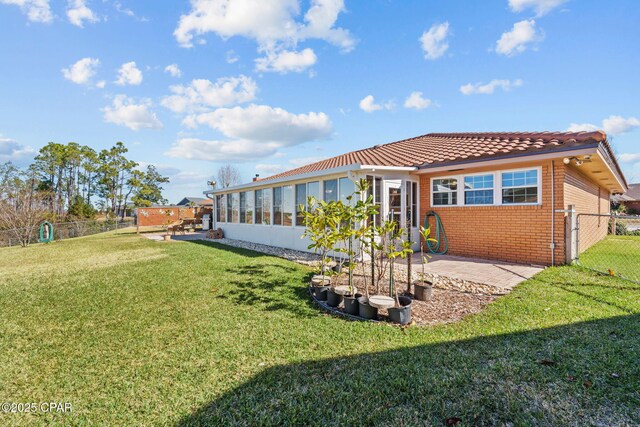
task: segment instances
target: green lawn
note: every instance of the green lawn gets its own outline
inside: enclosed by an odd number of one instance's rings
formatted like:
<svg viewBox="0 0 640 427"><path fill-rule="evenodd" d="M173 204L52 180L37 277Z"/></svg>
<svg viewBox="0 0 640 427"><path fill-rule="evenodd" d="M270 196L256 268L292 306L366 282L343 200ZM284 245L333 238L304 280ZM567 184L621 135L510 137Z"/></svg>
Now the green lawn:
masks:
<svg viewBox="0 0 640 427"><path fill-rule="evenodd" d="M446 419L459 417L464 425L640 425L640 286L571 267L546 270L488 306L485 311L456 324L404 330L386 325L347 321L320 313L308 300L304 284L310 270L283 260L213 244L182 242L158 243L133 235L107 234L29 247L0 249L0 402L71 402L74 411L64 414L0 414L0 425L355 425L444 425Z"/></svg>
<svg viewBox="0 0 640 427"><path fill-rule="evenodd" d="M617 236L609 235L603 240L597 243L580 255L579 264L587 268L606 273L610 271L614 274L635 281L640 282L640 236Z"/></svg>

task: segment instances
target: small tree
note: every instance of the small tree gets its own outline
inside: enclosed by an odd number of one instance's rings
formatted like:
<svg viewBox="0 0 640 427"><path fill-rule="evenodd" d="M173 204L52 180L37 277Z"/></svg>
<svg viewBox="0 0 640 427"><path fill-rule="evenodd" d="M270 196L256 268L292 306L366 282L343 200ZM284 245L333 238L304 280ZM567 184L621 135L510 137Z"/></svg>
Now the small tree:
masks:
<svg viewBox="0 0 640 427"><path fill-rule="evenodd" d="M313 197L308 197L308 206L313 207L309 209L302 205L298 207L303 216L303 222L306 228L302 237L307 237L311 240L311 244L307 247L321 256L320 265L320 272L324 279L326 270L329 260L328 253L334 249L338 241L339 235L339 226L341 218L340 205L342 203L333 201L327 202L321 200L317 200Z"/></svg>
<svg viewBox="0 0 640 427"><path fill-rule="evenodd" d="M4 165L0 177L0 229L8 229L22 247L29 245L39 226L49 215L48 201L44 193L37 191L37 182L33 174L25 176L15 169L11 169L10 166Z"/></svg>
<svg viewBox="0 0 640 427"><path fill-rule="evenodd" d="M390 219L385 222L384 227L387 231L387 243L384 249L383 255L388 259L389 267L389 288L390 296L395 298L396 304L399 307L399 293L395 285L394 270L395 260L398 258L405 258L413 253L410 241L402 239L402 237L405 233L404 229L400 228L396 222ZM389 218L393 218L393 213L392 211Z"/></svg>
<svg viewBox="0 0 640 427"><path fill-rule="evenodd" d="M430 242L437 243L437 240L433 238L430 238L431 231L429 226L427 228L420 226L419 232L423 242L420 242L420 247L422 266L422 270L421 281L424 282L425 274L425 265L428 261L429 255L425 256L424 251L424 244Z"/></svg>
<svg viewBox="0 0 640 427"><path fill-rule="evenodd" d="M169 209L165 209L164 211L165 219L163 226L164 226L165 233L165 237L170 235L169 234L169 225L173 222L171 218L174 215L173 210Z"/></svg>

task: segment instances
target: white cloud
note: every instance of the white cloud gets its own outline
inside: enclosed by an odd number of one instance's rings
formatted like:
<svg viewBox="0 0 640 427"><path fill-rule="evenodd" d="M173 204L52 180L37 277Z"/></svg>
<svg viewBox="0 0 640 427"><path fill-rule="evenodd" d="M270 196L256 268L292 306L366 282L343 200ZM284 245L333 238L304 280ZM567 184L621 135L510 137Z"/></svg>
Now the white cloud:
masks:
<svg viewBox="0 0 640 427"><path fill-rule="evenodd" d="M536 30L536 21L532 19L530 20L525 20L515 23L511 30L502 34L501 38L496 42L496 52L508 56L513 56L523 52L527 49L527 45L533 42L540 41L544 38L542 31Z"/></svg>
<svg viewBox="0 0 640 427"><path fill-rule="evenodd" d="M375 104L374 98L372 95L368 95L362 99L359 104L359 107L364 111L368 113L374 112L375 111L380 110L384 107L381 106L383 105Z"/></svg>
<svg viewBox="0 0 640 427"><path fill-rule="evenodd" d="M268 164L260 163L255 166L256 171L262 174L271 175L286 171L287 167L281 164Z"/></svg>
<svg viewBox="0 0 640 427"><path fill-rule="evenodd" d="M29 21L35 22L47 23L53 21L53 15L50 8L49 0L0 0L0 4L19 6L22 12L26 14Z"/></svg>
<svg viewBox="0 0 640 427"><path fill-rule="evenodd" d="M295 167L298 167L307 165L318 162L319 161L325 159L325 157L322 157L314 156L312 157L294 158L289 160L289 164L290 164Z"/></svg>
<svg viewBox="0 0 640 427"><path fill-rule="evenodd" d="M177 27L174 32L177 41L184 47L193 47L193 37L212 32L225 39L235 36L241 36L256 40L261 47L272 47L279 42L291 45L301 40L312 38L325 40L346 50L352 49L355 42L347 30L333 27L339 15L344 9L344 0L312 0L311 6L304 16L304 22L296 22L295 18L300 12L299 0L272 0L268 2L261 0L191 0L191 12L181 16Z"/></svg>
<svg viewBox="0 0 640 427"><path fill-rule="evenodd" d="M96 83L96 87L102 89L106 86L106 82L105 80L101 80Z"/></svg>
<svg viewBox="0 0 640 427"><path fill-rule="evenodd" d="M172 76L177 78L181 77L182 73L178 65L174 63L169 65L165 67L164 71Z"/></svg>
<svg viewBox="0 0 640 427"><path fill-rule="evenodd" d="M480 94L493 94L496 88L500 88L504 91L509 91L514 88L519 87L524 83L521 79L517 79L512 81L503 79L495 79L486 84L480 83L473 84L469 83L460 87L460 92L465 95Z"/></svg>
<svg viewBox="0 0 640 427"><path fill-rule="evenodd" d="M86 5L86 0L68 0L68 4L66 13L70 23L83 29L85 21L92 23L98 22L99 20L98 16Z"/></svg>
<svg viewBox="0 0 640 427"><path fill-rule="evenodd" d="M314 65L317 61L317 57L312 49L307 48L299 52L284 50L277 52L267 52L265 57L255 59L256 65L256 70L266 72L272 71L284 74L290 72L302 72L307 68Z"/></svg>
<svg viewBox="0 0 640 427"><path fill-rule="evenodd" d="M527 9L533 9L537 16L541 16L547 13L553 9L561 5L568 0L509 0L509 6L513 12L521 12Z"/></svg>
<svg viewBox="0 0 640 427"><path fill-rule="evenodd" d="M294 114L282 109L269 106L252 104L246 107L221 108L211 112L191 117L194 124L204 124L221 132L227 139L215 140L207 140L195 138L184 138L177 141L166 154L172 157L177 157L215 161L233 161L238 162L251 161L276 154L279 149L329 137L333 129L331 121L325 113Z"/></svg>
<svg viewBox="0 0 640 427"><path fill-rule="evenodd" d="M621 163L633 163L640 162L640 153L625 153L623 154L622 154L618 157Z"/></svg>
<svg viewBox="0 0 640 427"><path fill-rule="evenodd" d="M117 95L114 99L111 106L104 107L102 111L104 114L104 120L109 123L113 123L117 125L124 126L135 131L142 129L159 129L164 126L157 117L156 114L149 110L152 105L151 101L146 99L142 100L137 103L135 100L124 95Z"/></svg>
<svg viewBox="0 0 640 427"><path fill-rule="evenodd" d="M359 103L359 108L368 113L371 113L378 110L385 109L390 110L394 108L395 106L393 101L388 101L383 104L376 104L373 95L368 95L362 99Z"/></svg>
<svg viewBox="0 0 640 427"><path fill-rule="evenodd" d="M136 62L134 61L122 64L122 65L118 71L118 77L115 83L120 86L129 85L140 85L143 80L143 76L141 70L137 68Z"/></svg>
<svg viewBox="0 0 640 427"><path fill-rule="evenodd" d="M161 105L176 113L205 111L209 107L219 107L248 102L254 100L257 92L257 85L253 79L243 75L236 77L225 77L217 79L215 83L205 79L193 79L189 86L181 85L175 85L170 87L170 91L174 94L164 97L161 101Z"/></svg>
<svg viewBox="0 0 640 427"><path fill-rule="evenodd" d="M407 97L404 103L404 108L410 108L418 110L425 109L432 105L432 101L429 99L423 97L423 93L419 91L414 91Z"/></svg>
<svg viewBox="0 0 640 427"><path fill-rule="evenodd" d="M230 50L226 52L226 62L230 64L236 63L239 59L239 58L234 51L235 50Z"/></svg>
<svg viewBox="0 0 640 427"><path fill-rule="evenodd" d="M246 107L223 108L196 116L194 121L198 124L205 124L231 138L242 139L263 142L276 142L283 145L295 145L303 142L316 140L328 137L332 131L332 125L328 116L324 113L293 114L281 108L252 104Z"/></svg>
<svg viewBox="0 0 640 427"><path fill-rule="evenodd" d="M428 30L423 33L419 40L420 40L426 59L436 59L442 56L447 50L449 46L446 39L449 34L449 22L445 22L440 24L435 24Z"/></svg>
<svg viewBox="0 0 640 427"><path fill-rule="evenodd" d="M96 73L97 68L100 64L99 59L87 57L81 59L69 67L61 70L65 79L72 81L74 83L81 85L87 85L91 83L91 79Z"/></svg>
<svg viewBox="0 0 640 427"><path fill-rule="evenodd" d="M613 136L621 135L630 131L636 128L640 128L640 119L633 117L624 118L623 116L612 115L603 120L601 126L589 123L584 123L580 124L576 123L571 123L567 130L568 132L591 131L595 131L601 129L608 135Z"/></svg>
<svg viewBox="0 0 640 427"><path fill-rule="evenodd" d="M301 11L299 0L191 0L191 12L181 16L173 35L182 47L193 47L194 41L203 44L205 40L198 37L211 32L224 39L239 36L256 40L258 51L264 56L256 60L258 70L282 72L301 71L317 62L316 54L309 48L298 52L297 45L304 40L313 39L323 40L338 47L344 52L350 52L354 47L356 42L347 29L335 26L338 16L345 11L344 0L311 0L309 8L304 15L302 20L298 19ZM229 56L227 61L231 63L237 60L235 56Z"/></svg>
<svg viewBox="0 0 640 427"><path fill-rule="evenodd" d="M16 141L10 138L4 138L0 136L0 163L10 162L15 163L21 163L22 160L31 159L35 153L35 150Z"/></svg>

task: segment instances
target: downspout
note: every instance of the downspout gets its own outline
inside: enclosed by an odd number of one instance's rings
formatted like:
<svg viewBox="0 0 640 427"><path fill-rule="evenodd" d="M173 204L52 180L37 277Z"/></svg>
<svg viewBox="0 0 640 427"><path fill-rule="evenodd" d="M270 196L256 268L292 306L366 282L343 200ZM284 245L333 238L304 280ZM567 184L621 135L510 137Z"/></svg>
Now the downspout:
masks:
<svg viewBox="0 0 640 427"><path fill-rule="evenodd" d="M551 251L551 262L552 266L555 266L555 161L551 159L551 241L550 245Z"/></svg>

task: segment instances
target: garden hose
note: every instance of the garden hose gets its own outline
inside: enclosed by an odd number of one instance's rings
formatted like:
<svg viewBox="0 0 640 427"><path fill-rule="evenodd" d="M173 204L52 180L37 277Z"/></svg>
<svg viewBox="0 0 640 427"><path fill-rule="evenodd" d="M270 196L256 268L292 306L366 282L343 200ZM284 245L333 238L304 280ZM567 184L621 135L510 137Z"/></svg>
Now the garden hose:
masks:
<svg viewBox="0 0 640 427"><path fill-rule="evenodd" d="M434 216L435 220L435 233L436 234L432 233L432 237L438 241L436 242L426 241L426 245L428 249L431 254L442 255L446 254L448 250L448 240L443 226L440 217L435 211L431 211L426 214L424 221L424 228L429 228L429 218Z"/></svg>

